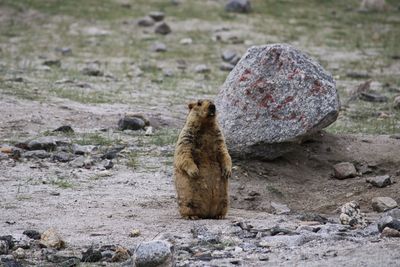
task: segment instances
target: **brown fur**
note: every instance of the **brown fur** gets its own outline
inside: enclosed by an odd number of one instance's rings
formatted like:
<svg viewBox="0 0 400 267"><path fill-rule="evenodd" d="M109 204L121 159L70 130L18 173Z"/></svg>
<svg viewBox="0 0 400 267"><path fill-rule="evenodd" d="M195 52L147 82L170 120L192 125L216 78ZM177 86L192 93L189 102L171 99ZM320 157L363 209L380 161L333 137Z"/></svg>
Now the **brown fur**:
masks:
<svg viewBox="0 0 400 267"><path fill-rule="evenodd" d="M192 219L206 218L213 219L217 219L224 218L228 209L228 179L231 175L232 163L226 146L224 137L217 122L215 114L215 106L210 100L200 100L189 104L189 113L185 125L180 134L176 147L174 159L175 179L175 184L178 196L179 213L185 218Z"/></svg>

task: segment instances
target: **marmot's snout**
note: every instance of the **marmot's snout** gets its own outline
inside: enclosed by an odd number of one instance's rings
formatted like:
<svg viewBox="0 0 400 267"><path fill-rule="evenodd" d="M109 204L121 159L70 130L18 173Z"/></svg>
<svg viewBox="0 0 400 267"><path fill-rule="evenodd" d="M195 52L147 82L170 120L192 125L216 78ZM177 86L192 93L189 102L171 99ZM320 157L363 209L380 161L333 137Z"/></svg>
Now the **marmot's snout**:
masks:
<svg viewBox="0 0 400 267"><path fill-rule="evenodd" d="M216 106L214 104L210 104L208 110L208 116L212 117L215 116L216 110Z"/></svg>

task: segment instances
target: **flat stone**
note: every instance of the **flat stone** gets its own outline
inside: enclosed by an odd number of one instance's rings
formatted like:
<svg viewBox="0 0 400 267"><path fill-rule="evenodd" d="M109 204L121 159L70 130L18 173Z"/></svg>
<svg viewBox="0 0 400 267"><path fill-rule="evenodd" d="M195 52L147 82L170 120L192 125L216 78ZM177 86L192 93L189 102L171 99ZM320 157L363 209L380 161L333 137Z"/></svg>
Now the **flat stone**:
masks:
<svg viewBox="0 0 400 267"><path fill-rule="evenodd" d="M286 214L290 213L291 209L290 211L289 207L285 204L274 202L272 200L271 205L272 209L273 207L274 213L279 215L282 214Z"/></svg>
<svg viewBox="0 0 400 267"><path fill-rule="evenodd" d="M392 183L391 179L389 175L381 175L383 176L368 177L366 180L366 182L371 183L373 186L381 188L385 187L392 184Z"/></svg>
<svg viewBox="0 0 400 267"><path fill-rule="evenodd" d="M55 161L64 162L68 162L72 160L73 158L71 154L66 152L61 151L56 153L52 156L52 160Z"/></svg>
<svg viewBox="0 0 400 267"><path fill-rule="evenodd" d="M35 230L26 230L22 233L32 239L37 240L38 240L42 237L41 236L40 232L39 232Z"/></svg>
<svg viewBox="0 0 400 267"><path fill-rule="evenodd" d="M118 126L119 130L139 130L144 129L144 128L146 125L145 121L142 118L134 116L125 116L125 117L119 120L118 122Z"/></svg>
<svg viewBox="0 0 400 267"><path fill-rule="evenodd" d="M355 167L352 163L348 162L343 162L341 163L336 164L333 166L334 172L334 177L338 179L343 179L355 177L357 174L356 168Z"/></svg>
<svg viewBox="0 0 400 267"><path fill-rule="evenodd" d="M232 50L226 50L222 53L221 57L225 62L229 62L233 59L234 59L237 54L236 51Z"/></svg>
<svg viewBox="0 0 400 267"><path fill-rule="evenodd" d="M72 150L74 154L80 155L89 154L97 150L97 146L91 145L85 145L73 144L72 146Z"/></svg>
<svg viewBox="0 0 400 267"><path fill-rule="evenodd" d="M209 73L211 71L209 67L208 66L204 64L200 64L200 65L195 66L194 71L197 73Z"/></svg>
<svg viewBox="0 0 400 267"><path fill-rule="evenodd" d="M49 158L51 155L47 151L43 150L34 150L32 151L27 151L22 154L22 157L27 158L37 158L42 159Z"/></svg>
<svg viewBox="0 0 400 267"><path fill-rule="evenodd" d="M154 21L158 22L164 20L165 16L165 13L163 12L157 11L153 11L151 12L150 12L148 16L152 18Z"/></svg>
<svg viewBox="0 0 400 267"><path fill-rule="evenodd" d="M387 102L388 100L389 99L385 96L377 93L361 92L360 97L360 99L369 102Z"/></svg>
<svg viewBox="0 0 400 267"><path fill-rule="evenodd" d="M374 211L381 212L387 211L389 210L397 207L397 202L393 199L389 197L376 197L372 199L372 207Z"/></svg>
<svg viewBox="0 0 400 267"><path fill-rule="evenodd" d="M170 27L167 23L163 22L159 24L155 27L155 33L161 34L162 35L166 35L170 33L172 32L170 31L172 31Z"/></svg>
<svg viewBox="0 0 400 267"><path fill-rule="evenodd" d="M100 76L104 76L104 72L97 68L97 67L90 66L88 67L83 68L81 72L82 72L82 74L90 76L94 76L98 77Z"/></svg>
<svg viewBox="0 0 400 267"><path fill-rule="evenodd" d="M338 115L340 103L338 94L333 77L322 68L322 66L294 47L284 44L271 44L273 45L256 46L249 48L245 54L229 74L216 99L218 118L225 135L227 144L232 157L238 157L272 159L279 157L295 148L298 143L314 133L326 127L335 121Z"/></svg>
<svg viewBox="0 0 400 267"><path fill-rule="evenodd" d="M225 71L229 71L233 70L235 66L229 63L225 62L223 62L220 66L220 70Z"/></svg>
<svg viewBox="0 0 400 267"><path fill-rule="evenodd" d="M44 136L46 137L42 137L34 139L28 142L27 146L29 150L44 150L51 151L55 150L58 145L65 145L70 143L69 139L64 137L50 136Z"/></svg>

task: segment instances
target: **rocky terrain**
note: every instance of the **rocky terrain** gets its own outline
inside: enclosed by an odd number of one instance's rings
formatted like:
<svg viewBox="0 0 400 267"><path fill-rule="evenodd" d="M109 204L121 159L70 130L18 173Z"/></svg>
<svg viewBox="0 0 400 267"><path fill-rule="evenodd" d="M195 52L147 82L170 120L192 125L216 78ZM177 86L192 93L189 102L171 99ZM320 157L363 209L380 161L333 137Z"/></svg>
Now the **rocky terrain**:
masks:
<svg viewBox="0 0 400 267"><path fill-rule="evenodd" d="M211 0L205 1L111 0L100 3L96 1L21 1L3 0L0 6L0 266L171 266L355 266L399 266L400 214L399 208L400 176L400 78L400 13L397 1L386 1L384 6L366 1L321 1L242 1L226 6L227 1ZM187 101L200 98L215 99L227 76L250 46L287 42L318 61L335 79L341 102L341 108L337 121L326 129L315 133L305 142L292 144L289 153L270 161L258 158L235 158L230 187L231 207L225 220L182 220L178 214L173 183L173 152L178 133L185 120Z"/></svg>

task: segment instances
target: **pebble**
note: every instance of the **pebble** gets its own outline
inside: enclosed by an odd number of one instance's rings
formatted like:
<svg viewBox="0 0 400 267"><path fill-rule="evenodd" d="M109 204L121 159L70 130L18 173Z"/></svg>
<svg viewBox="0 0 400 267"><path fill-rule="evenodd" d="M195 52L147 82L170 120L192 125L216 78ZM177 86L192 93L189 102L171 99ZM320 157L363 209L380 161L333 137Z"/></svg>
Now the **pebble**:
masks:
<svg viewBox="0 0 400 267"><path fill-rule="evenodd" d="M98 250L95 250L91 247L84 252L83 251L82 258L82 262L97 262L101 260L103 256L102 257L102 253Z"/></svg>
<svg viewBox="0 0 400 267"><path fill-rule="evenodd" d="M23 248L20 248L16 249L14 252L13 250L12 256L13 254L14 258L19 259L24 259L26 256L25 250Z"/></svg>
<svg viewBox="0 0 400 267"><path fill-rule="evenodd" d="M287 214L291 212L289 211L291 211L289 207L285 204L274 202L272 200L271 205L272 209L273 209L275 214L281 215L282 214Z"/></svg>
<svg viewBox="0 0 400 267"><path fill-rule="evenodd" d="M1 263L2 265L0 266L9 267L23 267L23 265L14 259L10 258L3 258L1 259Z"/></svg>
<svg viewBox="0 0 400 267"><path fill-rule="evenodd" d="M154 132L153 127L149 126L147 127L146 128L145 134L146 136L150 136L154 135Z"/></svg>
<svg viewBox="0 0 400 267"><path fill-rule="evenodd" d="M225 71L229 71L234 70L232 69L236 66L229 63L223 62L220 66L220 70Z"/></svg>
<svg viewBox="0 0 400 267"><path fill-rule="evenodd" d="M229 62L233 59L234 59L237 54L236 51L232 50L226 50L222 53L221 57L225 62Z"/></svg>
<svg viewBox="0 0 400 267"><path fill-rule="evenodd" d="M55 161L64 162L68 162L72 160L72 155L69 153L61 151L62 152L58 152L52 156L52 160Z"/></svg>
<svg viewBox="0 0 400 267"><path fill-rule="evenodd" d="M32 239L37 240L39 240L41 238L41 234L38 231L34 230L26 230L22 233Z"/></svg>
<svg viewBox="0 0 400 267"><path fill-rule="evenodd" d="M111 259L111 262L120 262L128 260L130 257L130 255L127 249L120 246L116 248L115 253Z"/></svg>
<svg viewBox="0 0 400 267"><path fill-rule="evenodd" d="M137 267L159 266L165 264L162 266L169 266L168 263L172 265L172 246L169 242L162 240L157 240L153 241L140 243L136 250L135 255L135 263Z"/></svg>
<svg viewBox="0 0 400 267"><path fill-rule="evenodd" d="M157 42L153 44L152 44L150 48L151 51L154 52L166 52L167 50L167 46L163 43Z"/></svg>
<svg viewBox="0 0 400 267"><path fill-rule="evenodd" d="M180 40L180 44L185 45L191 45L193 42L194 41L190 38L185 38Z"/></svg>
<svg viewBox="0 0 400 267"><path fill-rule="evenodd" d="M172 32L170 31L172 31L170 27L167 23L163 22L159 24L155 27L155 33L161 34L162 35L166 35L170 33Z"/></svg>
<svg viewBox="0 0 400 267"><path fill-rule="evenodd" d="M51 157L50 156L50 155L47 151L43 150L35 150L31 151L23 152L22 157L27 158L37 158L42 159Z"/></svg>
<svg viewBox="0 0 400 267"><path fill-rule="evenodd" d="M381 235L384 237L400 237L400 231L387 227L386 226L383 230Z"/></svg>
<svg viewBox="0 0 400 267"><path fill-rule="evenodd" d="M158 11L153 11L149 13L149 17L151 17L154 21L158 22L164 20L165 16L165 13Z"/></svg>
<svg viewBox="0 0 400 267"><path fill-rule="evenodd" d="M74 133L74 131L71 126L67 125L63 125L65 126L61 126L54 130L52 131L55 132L71 133Z"/></svg>
<svg viewBox="0 0 400 267"><path fill-rule="evenodd" d="M204 64L201 64L196 66L195 67L194 69L195 73L209 73L211 71L209 67L208 66Z"/></svg>
<svg viewBox="0 0 400 267"><path fill-rule="evenodd" d="M372 207L374 211L381 212L387 211L389 210L397 207L397 202L393 199L389 197L376 197L372 199Z"/></svg>
<svg viewBox="0 0 400 267"><path fill-rule="evenodd" d="M343 179L355 177L357 174L356 168L355 167L352 163L348 162L342 162L337 164L336 163L333 167L334 171L334 177L338 179Z"/></svg>
<svg viewBox="0 0 400 267"><path fill-rule="evenodd" d="M225 6L225 11L230 12L243 13L247 13L251 12L251 4L249 0L229 0L229 1Z"/></svg>
<svg viewBox="0 0 400 267"><path fill-rule="evenodd" d="M139 130L144 128L145 126L145 121L141 118L134 116L128 116L128 115L123 118L121 118L118 122L118 129L121 130Z"/></svg>
<svg viewBox="0 0 400 267"><path fill-rule="evenodd" d="M48 60L45 60L43 63L43 65L51 67L61 67L61 61L58 59L52 59Z"/></svg>
<svg viewBox="0 0 400 267"><path fill-rule="evenodd" d="M44 246L44 247L51 248L60 249L65 247L65 243L64 241L58 233L52 228L51 228L47 230L41 235L40 244Z"/></svg>
<svg viewBox="0 0 400 267"><path fill-rule="evenodd" d="M137 21L137 24L140 26L145 27L149 27L154 25L155 23L154 19L149 16L146 16L142 18Z"/></svg>
<svg viewBox="0 0 400 267"><path fill-rule="evenodd" d="M385 96L377 93L361 92L360 97L360 99L369 102L387 102L388 100L389 99Z"/></svg>
<svg viewBox="0 0 400 267"><path fill-rule="evenodd" d="M90 76L94 76L99 77L104 75L104 73L99 69L95 67L87 67L83 68L81 72L82 72L82 74Z"/></svg>
<svg viewBox="0 0 400 267"><path fill-rule="evenodd" d="M366 179L366 182L371 183L373 186L381 188L385 187L391 184L392 183L391 179L389 175L382 175L384 176L380 176L370 177Z"/></svg>
<svg viewBox="0 0 400 267"><path fill-rule="evenodd" d="M136 237L140 236L140 230L138 229L134 229L130 232L129 236L132 237Z"/></svg>
<svg viewBox="0 0 400 267"><path fill-rule="evenodd" d="M112 160L106 160L104 164L105 165L103 165L106 170L113 168L114 164Z"/></svg>
<svg viewBox="0 0 400 267"><path fill-rule="evenodd" d="M71 166L75 168L80 168L84 167L88 169L90 169L93 164L94 164L94 160L89 157L81 156L79 156L79 157L70 162Z"/></svg>
<svg viewBox="0 0 400 267"><path fill-rule="evenodd" d="M93 145L83 145L73 144L72 147L72 151L74 154L81 155L87 154L93 152L93 151L97 150L97 147Z"/></svg>

